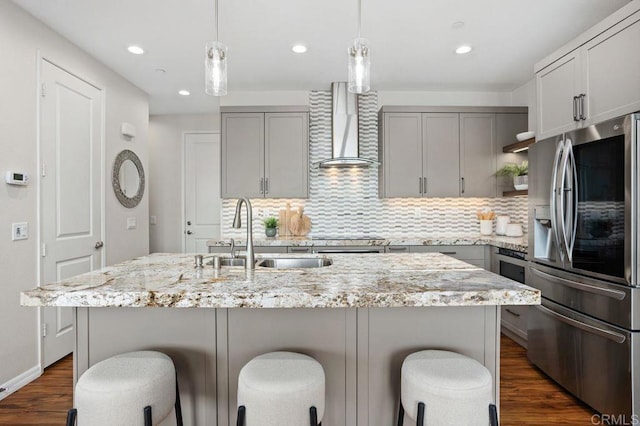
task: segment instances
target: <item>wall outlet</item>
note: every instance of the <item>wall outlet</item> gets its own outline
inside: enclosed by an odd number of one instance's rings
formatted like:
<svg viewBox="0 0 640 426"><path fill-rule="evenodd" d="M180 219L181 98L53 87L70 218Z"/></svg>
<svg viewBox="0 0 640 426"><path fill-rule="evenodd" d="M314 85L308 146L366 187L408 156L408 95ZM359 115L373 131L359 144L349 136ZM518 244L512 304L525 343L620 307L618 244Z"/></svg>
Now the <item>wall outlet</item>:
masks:
<svg viewBox="0 0 640 426"><path fill-rule="evenodd" d="M13 223L12 226L12 241L28 239L28 223L26 222L22 222L20 223Z"/></svg>
<svg viewBox="0 0 640 426"><path fill-rule="evenodd" d="M136 228L136 217L131 217L127 218L127 230L131 230Z"/></svg>
<svg viewBox="0 0 640 426"><path fill-rule="evenodd" d="M153 215L151 215L150 218L150 225L156 225L157 223L157 216Z"/></svg>

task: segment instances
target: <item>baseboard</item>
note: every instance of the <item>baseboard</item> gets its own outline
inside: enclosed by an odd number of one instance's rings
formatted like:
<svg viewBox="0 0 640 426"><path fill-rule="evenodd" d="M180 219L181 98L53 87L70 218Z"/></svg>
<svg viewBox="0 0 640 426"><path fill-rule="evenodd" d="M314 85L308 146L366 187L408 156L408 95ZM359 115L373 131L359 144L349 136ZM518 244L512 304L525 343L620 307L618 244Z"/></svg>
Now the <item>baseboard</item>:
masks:
<svg viewBox="0 0 640 426"><path fill-rule="evenodd" d="M0 388L6 389L0 393L0 401L18 390L29 383L41 376L42 373L40 365L37 365L24 372L5 383L0 386Z"/></svg>
<svg viewBox="0 0 640 426"><path fill-rule="evenodd" d="M510 338L518 344L526 349L527 349L527 336L519 330L514 330L502 324L501 331L503 334Z"/></svg>

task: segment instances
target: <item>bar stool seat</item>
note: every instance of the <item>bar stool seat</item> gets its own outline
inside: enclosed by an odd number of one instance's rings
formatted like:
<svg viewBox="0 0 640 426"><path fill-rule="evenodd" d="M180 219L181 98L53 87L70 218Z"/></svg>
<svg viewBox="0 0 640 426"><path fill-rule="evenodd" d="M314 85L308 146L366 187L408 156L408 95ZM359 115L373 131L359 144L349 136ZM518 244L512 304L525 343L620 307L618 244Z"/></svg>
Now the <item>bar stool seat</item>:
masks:
<svg viewBox="0 0 640 426"><path fill-rule="evenodd" d="M323 368L316 360L306 355L290 352L272 352L255 357L241 369L238 379L238 426L296 426L316 424L322 420L325 407L325 377Z"/></svg>
<svg viewBox="0 0 640 426"><path fill-rule="evenodd" d="M405 410L404 421L399 415L398 424L402 425L405 421L409 424L436 426L445 425L488 426L498 419L494 413L492 376L488 369L474 359L455 352L436 350L425 350L411 354L405 358L401 371L401 412Z"/></svg>
<svg viewBox="0 0 640 426"><path fill-rule="evenodd" d="M70 413L67 423L73 424L76 413L79 426L113 426L120 425L127 426L168 424L171 419L170 414L175 413L177 425L182 423L177 388L175 367L170 357L162 353L153 351L139 351L120 354L96 363L81 376L76 385L74 395L74 408Z"/></svg>

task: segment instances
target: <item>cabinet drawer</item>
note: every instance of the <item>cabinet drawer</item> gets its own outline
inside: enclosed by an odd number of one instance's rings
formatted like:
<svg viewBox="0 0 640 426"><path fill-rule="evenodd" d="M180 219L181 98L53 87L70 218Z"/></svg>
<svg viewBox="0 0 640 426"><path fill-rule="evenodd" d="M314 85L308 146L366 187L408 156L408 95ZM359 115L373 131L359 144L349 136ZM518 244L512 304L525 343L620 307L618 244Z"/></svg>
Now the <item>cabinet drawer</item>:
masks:
<svg viewBox="0 0 640 426"><path fill-rule="evenodd" d="M484 246L451 246L444 245L440 246L411 246L411 252L419 253L422 252L437 252L451 256L463 260L480 260L484 261Z"/></svg>
<svg viewBox="0 0 640 426"><path fill-rule="evenodd" d="M513 326L509 328L515 327L518 331L521 331L526 337L527 329L527 324L528 318L529 306L519 306L504 306L501 308L502 314L501 312L502 323L506 324Z"/></svg>

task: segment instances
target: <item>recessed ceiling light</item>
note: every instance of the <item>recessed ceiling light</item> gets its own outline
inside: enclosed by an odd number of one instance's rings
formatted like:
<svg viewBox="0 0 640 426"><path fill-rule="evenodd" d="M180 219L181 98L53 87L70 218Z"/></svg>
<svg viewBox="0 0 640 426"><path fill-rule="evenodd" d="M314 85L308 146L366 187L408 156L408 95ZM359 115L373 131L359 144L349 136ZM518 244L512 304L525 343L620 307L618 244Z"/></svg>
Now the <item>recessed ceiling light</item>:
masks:
<svg viewBox="0 0 640 426"><path fill-rule="evenodd" d="M453 23L452 26L453 29L459 29L463 27L464 27L465 23L464 21L457 21Z"/></svg>
<svg viewBox="0 0 640 426"><path fill-rule="evenodd" d="M454 51L458 54L466 54L470 52L471 52L472 48L471 46L467 45L461 45Z"/></svg>
<svg viewBox="0 0 640 426"><path fill-rule="evenodd" d="M189 96L190 94L191 93L187 90L183 90L185 89L181 90L177 93L183 96Z"/></svg>
<svg viewBox="0 0 640 426"><path fill-rule="evenodd" d="M297 45L292 46L292 51L296 53L303 53L307 52L307 48L305 45L299 44L295 44Z"/></svg>
<svg viewBox="0 0 640 426"><path fill-rule="evenodd" d="M140 55L144 53L144 49L139 46L133 45L131 45L127 48L129 52L133 54Z"/></svg>

